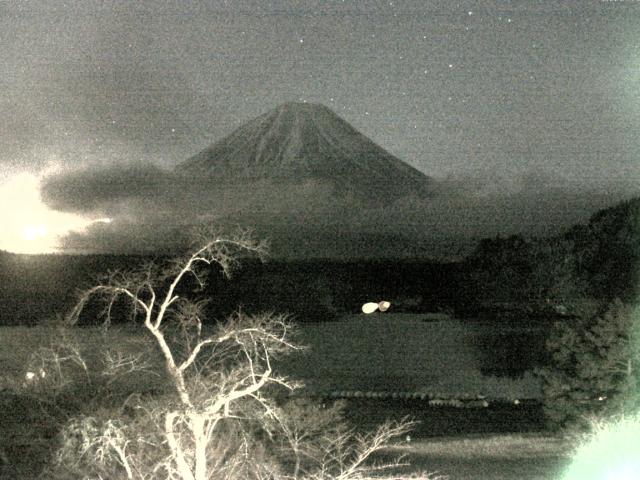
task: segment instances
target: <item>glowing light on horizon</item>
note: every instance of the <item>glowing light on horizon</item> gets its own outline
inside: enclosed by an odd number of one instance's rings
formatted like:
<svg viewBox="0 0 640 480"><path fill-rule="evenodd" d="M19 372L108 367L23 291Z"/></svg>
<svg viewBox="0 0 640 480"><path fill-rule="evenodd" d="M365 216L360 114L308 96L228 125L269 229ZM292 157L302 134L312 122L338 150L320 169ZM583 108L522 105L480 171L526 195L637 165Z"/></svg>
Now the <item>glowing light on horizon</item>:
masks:
<svg viewBox="0 0 640 480"><path fill-rule="evenodd" d="M22 173L12 177L7 181L0 185L0 203L5 207L0 214L0 222L2 229L0 236L0 249L16 253L36 254L41 253L53 253L61 251L63 237L72 232L84 232L89 225L97 223L111 223L111 218L88 219L80 215L52 210L42 202L40 195L40 179L35 175L27 173Z"/></svg>
<svg viewBox="0 0 640 480"><path fill-rule="evenodd" d="M23 232L23 236L26 240L31 241L35 240L39 237L44 237L48 234L48 230L44 224L40 224L38 225L28 225L24 228Z"/></svg>

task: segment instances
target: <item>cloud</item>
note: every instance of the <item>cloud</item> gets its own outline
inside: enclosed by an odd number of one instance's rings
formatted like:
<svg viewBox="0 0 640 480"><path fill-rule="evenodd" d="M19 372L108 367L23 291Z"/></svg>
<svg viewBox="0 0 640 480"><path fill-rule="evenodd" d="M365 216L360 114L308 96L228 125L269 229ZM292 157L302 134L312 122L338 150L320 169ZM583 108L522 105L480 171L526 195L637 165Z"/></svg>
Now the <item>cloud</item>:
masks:
<svg viewBox="0 0 640 480"><path fill-rule="evenodd" d="M592 185L586 185L577 180L542 171L528 171L519 176L486 185L468 199L467 220L476 222L478 232L483 235L520 233L526 235L549 235L558 233L577 223L585 223L594 212L640 193L637 186L606 182Z"/></svg>
<svg viewBox="0 0 640 480"><path fill-rule="evenodd" d="M263 227L267 225L287 226L295 224L331 222L334 212L344 210L353 203L350 196L337 197L333 187L324 182L311 180L297 181L256 179L248 183L238 184L221 183L215 177L193 177L149 165L123 165L104 168L89 168L55 174L44 178L41 183L41 196L44 203L53 210L77 213L88 218L105 217L112 219L109 225L92 225L83 234L75 233L67 236L65 243L67 250L134 251L172 248L190 227L205 223L213 223L225 227L236 225L250 227Z"/></svg>
<svg viewBox="0 0 640 480"><path fill-rule="evenodd" d="M287 231L302 234L326 226L328 231L360 232L385 235L396 233L422 241L449 237L476 238L510 234L541 235L556 234L574 224L586 222L594 212L631 195L632 190L600 188L589 189L543 172L529 172L510 179L462 176L443 179L433 182L434 196L427 198L404 197L391 204L374 207L325 182L257 179L241 184L220 183L215 177L191 177L151 165L124 165L98 169L84 169L51 175L43 180L41 196L51 209L81 214L90 218L108 217L114 220L109 224L93 224L83 234L73 233L64 240L69 250L124 252L174 249L181 245L192 226L204 223L218 224L223 228L235 225L255 228L264 234Z"/></svg>
<svg viewBox="0 0 640 480"><path fill-rule="evenodd" d="M106 168L83 169L50 176L44 179L41 190L42 199L50 207L54 209L79 213L88 213L97 211L108 210L127 202L132 203L154 201L158 200L165 201L178 187L171 172L149 165L143 166L113 166Z"/></svg>
<svg viewBox="0 0 640 480"><path fill-rule="evenodd" d="M117 216L123 213L129 213L141 220L158 216L177 215L181 218L193 218L205 215L221 218L232 215L254 216L287 214L294 216L315 215L318 219L335 212L335 204L352 203L354 198L348 194L336 195L335 186L321 180L272 179L256 178L243 183L231 183L220 181L215 175L200 177L176 172L149 165L122 165L103 168L88 168L55 174L45 177L42 182L41 193L43 201L52 209L88 214L98 213L104 216Z"/></svg>
<svg viewBox="0 0 640 480"><path fill-rule="evenodd" d="M589 186L541 171L529 171L512 177L456 175L433 181L434 196L428 199L404 198L392 205L379 209L369 209L359 217L363 226L372 224L393 226L397 231L420 234L427 237L455 237L480 238L501 235L521 234L529 236L541 236L557 234L575 224L587 222L590 216L597 211L640 193L638 186L618 184Z"/></svg>

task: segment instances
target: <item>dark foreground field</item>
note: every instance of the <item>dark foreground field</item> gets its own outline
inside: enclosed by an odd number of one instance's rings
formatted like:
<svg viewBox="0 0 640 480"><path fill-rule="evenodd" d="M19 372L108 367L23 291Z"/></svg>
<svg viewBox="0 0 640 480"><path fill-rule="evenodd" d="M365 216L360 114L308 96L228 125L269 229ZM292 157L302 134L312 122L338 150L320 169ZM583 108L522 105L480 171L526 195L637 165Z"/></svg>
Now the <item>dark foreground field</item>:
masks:
<svg viewBox="0 0 640 480"><path fill-rule="evenodd" d="M411 465L398 472L404 475L420 470L435 471L452 479L555 479L568 460L569 445L545 432L541 408L535 401L527 401L527 395L537 389L526 380L499 379L480 375L473 343L475 333L464 330L459 323L443 324L436 323L426 324L400 315L381 318L354 319L350 321L306 326L300 333L301 339L312 348L304 353L306 360L294 357L296 369L289 365L290 373L306 373L306 381L315 387L311 393L321 402L331 402L342 389L362 397L346 399L345 419L357 430L366 431L388 419L399 419L408 416L419 422L409 438L404 438L382 455L406 454ZM56 435L55 411L48 411L36 402L7 388L0 388L0 450L2 466L0 479L33 479L43 467ZM4 380L23 379L31 354L39 348L58 341L55 330L44 328L0 328L0 366ZM485 408L459 408L429 405L429 397L438 392L446 399L455 398L456 392L472 397L481 393L491 400ZM82 350L95 351L103 339L98 328L75 329L73 337ZM139 345L142 337L127 330L113 330L109 341L129 351ZM386 389L399 389L386 398L363 398ZM149 376L142 386L137 379L131 388L156 389ZM424 398L399 398L403 393L429 395Z"/></svg>
<svg viewBox="0 0 640 480"><path fill-rule="evenodd" d="M545 432L541 406L536 404L521 405L493 404L486 408L464 409L449 407L434 407L420 401L387 401L353 400L348 402L346 412L348 420L359 429L369 430L384 420L409 416L419 422L409 437L404 438L381 456L380 460L388 460L399 454L406 455L408 466L398 469L398 473L407 477L415 471L433 472L453 480L505 480L509 479L544 480L558 480L570 461L569 457L572 447L570 442Z"/></svg>
<svg viewBox="0 0 640 480"><path fill-rule="evenodd" d="M409 437L399 439L395 445L377 457L378 461L406 455L407 466L398 469L396 473L407 478L415 471L433 472L451 479L470 480L527 479L556 480L569 463L570 443L541 431L541 412L538 406L519 407L502 405L479 409L464 409L445 407L431 407L424 402L397 402L373 400L349 400L346 409L346 419L359 430L366 431L387 419L400 419L408 414L420 422ZM54 441L55 429L47 421L47 414L26 400L5 395L1 398L4 419L0 429L0 443L6 464L0 474L1 479L33 479L44 465L49 444Z"/></svg>
<svg viewBox="0 0 640 480"><path fill-rule="evenodd" d="M398 454L403 454L410 465L397 470L398 474L407 477L413 472L421 470L433 472L436 479L438 475L451 480L559 480L570 462L569 454L571 450L570 445L564 440L537 434L494 435L442 437L425 440L421 439L390 448L382 457L390 458Z"/></svg>
<svg viewBox="0 0 640 480"><path fill-rule="evenodd" d="M386 420L399 420L405 417L409 417L418 423L411 434L412 438L428 439L434 437L458 435L504 434L518 433L535 433L544 432L544 420L541 406L537 404L525 405L491 404L485 408L459 408L443 406L431 406L425 401L383 400L355 399L347 401L345 411L346 418L354 427L365 431L370 430Z"/></svg>

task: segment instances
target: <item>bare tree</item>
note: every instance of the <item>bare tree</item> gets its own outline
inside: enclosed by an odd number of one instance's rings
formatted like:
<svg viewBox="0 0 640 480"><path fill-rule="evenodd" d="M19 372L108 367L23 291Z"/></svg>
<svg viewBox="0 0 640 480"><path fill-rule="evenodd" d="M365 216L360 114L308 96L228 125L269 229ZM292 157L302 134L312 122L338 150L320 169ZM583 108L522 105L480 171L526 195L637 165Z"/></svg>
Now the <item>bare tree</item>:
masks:
<svg viewBox="0 0 640 480"><path fill-rule="evenodd" d="M282 448L293 456L294 463L291 477L295 479L301 478L307 480L345 480L366 479L375 474L376 478L385 478L380 474L406 465L402 457L378 463L371 461L375 454L385 449L393 440L411 431L415 424L406 418L399 422L387 421L370 433L357 433L351 428L347 428L340 420L341 406L324 407L295 404L287 406L287 411L281 415L283 436L285 443Z"/></svg>
<svg viewBox="0 0 640 480"><path fill-rule="evenodd" d="M212 327L203 323L206 302L193 300L180 293L180 287L191 281L204 288L208 269L216 264L226 276L242 254L264 255L265 245L244 234L228 238L211 235L205 230L198 238L198 245L191 254L172 262L166 269L153 262L134 272L111 272L100 284L85 291L68 317L69 324L75 324L91 298L97 296L106 298L105 325L109 324L113 307L118 298L125 297L133 306L133 317L140 320L159 348L173 395L135 405L144 414L129 422L108 419L102 422L93 417L79 418L65 430L67 451L60 456L67 458L70 452L85 459L89 465L114 468L127 478L165 478L185 480L202 480L214 478L258 478L361 479L379 467L365 465L370 456L385 447L393 437L407 431L410 423L386 424L371 435L359 436L348 430L332 429L316 428L323 441L313 441L301 431L301 424L288 415L287 408L277 405L270 393L273 388L289 391L299 387L298 383L274 373L272 359L300 348L290 341L292 326L286 316L271 314L249 316L239 313ZM260 425L268 443L274 444L276 438L284 438L296 459L294 468L288 473L268 462L248 473L247 464L256 461L256 441L243 429L242 425ZM301 457L313 460L301 469ZM127 357L126 368L133 368L129 363L135 357ZM235 443L232 431L240 441Z"/></svg>
<svg viewBox="0 0 640 480"><path fill-rule="evenodd" d="M232 238L214 237L208 240L187 257L176 261L167 269L160 271L156 265L149 264L139 271L126 274L119 272L111 273L103 283L87 290L69 316L70 323L75 323L90 298L99 295L107 297L106 322L110 322L111 308L119 296L126 296L133 304L136 312L142 312L144 326L155 340L164 358L166 372L177 395L178 405L164 414L163 431L166 443L170 450L173 464L165 466L176 470L171 474L186 480L202 480L209 478L208 469L207 446L221 421L238 416L234 404L247 397L261 405L266 413L272 414L271 406L262 393L265 386L275 383L288 389L294 388L295 384L273 374L271 358L279 353L296 348L286 337L290 327L285 317L278 315L266 315L251 317L239 314L206 335L202 319L204 303L180 297L176 291L189 276L204 288L206 272L204 268L216 264L227 275L241 252L263 254L265 246L244 235ZM175 342L176 336L167 337L168 323L180 332L180 342ZM127 478L132 478L132 468L126 465ZM126 456L116 449L121 461Z"/></svg>

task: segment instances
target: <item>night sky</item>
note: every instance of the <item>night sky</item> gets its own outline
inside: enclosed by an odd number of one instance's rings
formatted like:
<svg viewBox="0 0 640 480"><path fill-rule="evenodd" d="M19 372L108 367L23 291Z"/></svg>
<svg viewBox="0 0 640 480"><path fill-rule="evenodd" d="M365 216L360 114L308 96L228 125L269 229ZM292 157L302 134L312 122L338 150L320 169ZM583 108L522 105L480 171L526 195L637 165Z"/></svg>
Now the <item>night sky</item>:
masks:
<svg viewBox="0 0 640 480"><path fill-rule="evenodd" d="M548 191L584 198L579 208L588 209L589 198L606 192L612 201L639 192L640 176L640 2L587 0L471 2L437 1L284 1L138 2L73 0L69 1L8 1L0 3L0 111L0 179L6 187L20 174L59 174L82 168L129 164L173 167L252 118L290 100L324 103L379 145L430 176L479 195L508 194L520 195Z"/></svg>

